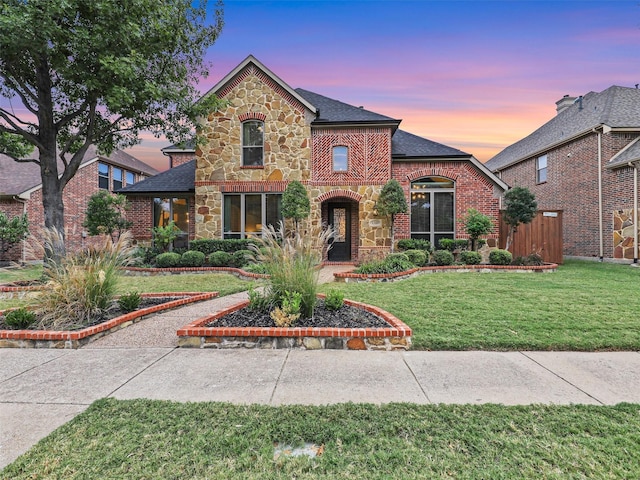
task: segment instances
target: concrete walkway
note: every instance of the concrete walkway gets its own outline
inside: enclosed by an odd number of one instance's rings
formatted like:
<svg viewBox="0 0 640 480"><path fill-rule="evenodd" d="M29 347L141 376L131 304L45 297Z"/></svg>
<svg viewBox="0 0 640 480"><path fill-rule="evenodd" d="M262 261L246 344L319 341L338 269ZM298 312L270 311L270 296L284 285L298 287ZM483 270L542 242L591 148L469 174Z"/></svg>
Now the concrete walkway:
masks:
<svg viewBox="0 0 640 480"><path fill-rule="evenodd" d="M83 411L95 400L105 397L124 399L142 398L179 401L219 401L245 404L256 403L269 405L296 404L330 404L344 402L386 403L391 402L474 404L484 403L519 404L586 404L607 405L622 402L640 403L640 352L591 353L569 352L401 352L270 350L208 350L176 348L175 329L246 295L237 294L160 314L94 342L79 350L32 350L0 349L0 468L4 467L42 438Z"/></svg>

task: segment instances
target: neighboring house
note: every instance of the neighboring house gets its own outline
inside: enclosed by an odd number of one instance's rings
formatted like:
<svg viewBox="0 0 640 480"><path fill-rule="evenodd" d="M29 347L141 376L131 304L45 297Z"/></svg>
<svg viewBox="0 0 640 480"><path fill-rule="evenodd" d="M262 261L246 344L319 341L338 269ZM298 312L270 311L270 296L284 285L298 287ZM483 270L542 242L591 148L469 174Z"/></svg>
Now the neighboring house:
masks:
<svg viewBox="0 0 640 480"><path fill-rule="evenodd" d="M89 148L82 163L74 177L67 184L63 193L65 229L65 241L68 250L73 251L86 246L89 241L86 231L82 227L89 198L101 189L112 191L127 185L132 185L150 176L155 175L158 171L128 154L118 150L107 156L99 155L94 147ZM6 156L0 154L0 210L11 218L18 215L28 214L30 234L37 236L37 232L44 227L44 212L42 202L42 186L39 165L32 162L17 162ZM32 260L32 252L25 251L25 245L19 245L10 251L9 259L13 261Z"/></svg>
<svg viewBox="0 0 640 480"><path fill-rule="evenodd" d="M473 207L497 220L501 196L507 186L470 154L399 130L401 121L300 89L293 89L256 59L250 55L207 93L227 101L227 106L201 120L200 133L205 139L197 148L172 146L162 151L172 159L173 168L139 184L121 190L135 206L134 233L138 239L147 239L151 227L172 219L192 238L245 238L261 234L262 228L281 220L281 196L290 180L299 180L306 188L312 205L308 228L316 235L324 225L333 225L337 233L328 261L357 261L388 252L391 246L390 219L377 215L376 202L383 185L392 177L401 183L410 206L410 213L395 216L395 238L424 238L436 244L440 238L464 237L458 220Z"/></svg>
<svg viewBox="0 0 640 480"><path fill-rule="evenodd" d="M528 188L535 194L540 210L563 210L563 239L565 256L632 260L637 262L638 254L638 165L640 161L640 89L613 86L599 93L591 92L578 98L566 96L557 102L557 115L530 135L505 149L485 164L489 168L511 187L523 186Z"/></svg>

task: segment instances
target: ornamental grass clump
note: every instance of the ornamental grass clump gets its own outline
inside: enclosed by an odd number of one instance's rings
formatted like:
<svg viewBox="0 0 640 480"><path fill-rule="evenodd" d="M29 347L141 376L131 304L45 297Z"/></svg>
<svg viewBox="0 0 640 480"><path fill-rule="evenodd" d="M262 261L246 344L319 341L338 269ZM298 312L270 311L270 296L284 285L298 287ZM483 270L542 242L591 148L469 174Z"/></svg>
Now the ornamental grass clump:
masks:
<svg viewBox="0 0 640 480"><path fill-rule="evenodd" d="M39 318L39 327L45 329L70 329L82 327L90 324L92 320L105 314L112 306L116 288L118 268L131 264L134 259L134 249L131 245L131 234L125 231L115 243L110 236L105 236L103 244L97 247L92 247L78 254L70 254L56 262L51 261L44 265L44 272L47 278L46 287L39 296L39 305L36 311ZM62 237L54 231L45 235L44 246L48 250Z"/></svg>
<svg viewBox="0 0 640 480"><path fill-rule="evenodd" d="M323 230L318 236L304 235L296 231L289 236L285 235L284 223L280 222L277 230L271 226L264 228L262 238L257 240L255 245L250 246L257 261L263 264L269 277L264 294L268 301L269 308L283 307L283 303L287 297L297 293L301 296L300 313L303 318L312 318L315 307L318 283L318 271L316 267L320 264L322 257L322 252L328 248L328 241L333 235L333 229Z"/></svg>

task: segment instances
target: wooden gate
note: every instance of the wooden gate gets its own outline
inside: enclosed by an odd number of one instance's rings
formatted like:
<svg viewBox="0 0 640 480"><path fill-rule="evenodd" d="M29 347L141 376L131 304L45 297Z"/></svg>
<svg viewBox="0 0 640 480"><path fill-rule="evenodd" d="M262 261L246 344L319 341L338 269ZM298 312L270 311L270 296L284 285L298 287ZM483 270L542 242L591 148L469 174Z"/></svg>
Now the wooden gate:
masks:
<svg viewBox="0 0 640 480"><path fill-rule="evenodd" d="M520 225L514 234L510 250L514 258L520 256L526 256L532 253L539 253L545 262L562 264L563 260L562 210L544 210L539 212L530 224ZM499 246L504 249L508 233L508 227L502 218L502 212L501 210L499 236Z"/></svg>

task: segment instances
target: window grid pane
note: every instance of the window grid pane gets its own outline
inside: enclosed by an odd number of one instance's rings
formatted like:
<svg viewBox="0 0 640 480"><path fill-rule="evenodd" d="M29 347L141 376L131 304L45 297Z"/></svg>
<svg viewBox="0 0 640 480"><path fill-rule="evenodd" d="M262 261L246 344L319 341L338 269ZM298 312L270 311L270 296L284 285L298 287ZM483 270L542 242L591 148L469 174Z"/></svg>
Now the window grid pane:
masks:
<svg viewBox="0 0 640 480"><path fill-rule="evenodd" d="M118 168L114 168L112 169L113 181L113 190L116 190L122 188L123 182L122 183L123 178L122 169Z"/></svg>
<svg viewBox="0 0 640 480"><path fill-rule="evenodd" d="M109 189L109 166L100 162L98 165L99 185L99 189Z"/></svg>

